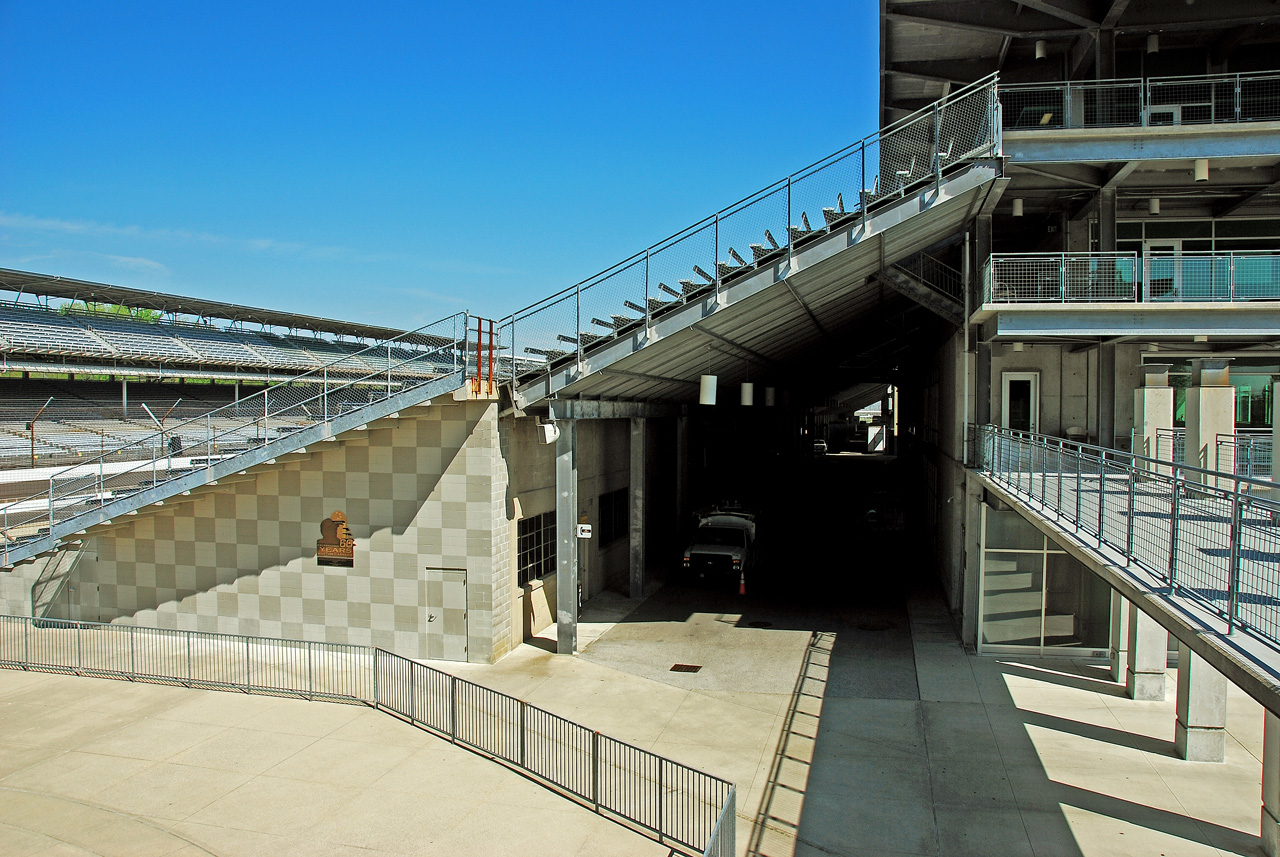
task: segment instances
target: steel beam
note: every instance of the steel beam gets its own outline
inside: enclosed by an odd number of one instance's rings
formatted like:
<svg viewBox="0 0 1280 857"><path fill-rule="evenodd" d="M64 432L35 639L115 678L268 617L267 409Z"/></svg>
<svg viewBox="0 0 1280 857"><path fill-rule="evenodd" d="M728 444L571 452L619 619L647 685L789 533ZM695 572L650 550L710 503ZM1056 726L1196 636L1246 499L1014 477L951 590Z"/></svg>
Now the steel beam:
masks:
<svg viewBox="0 0 1280 857"><path fill-rule="evenodd" d="M576 457L576 434L574 421L568 420L560 424L560 434L556 441L556 463L555 468L556 490L557 602L557 654L576 655L579 594L578 569L578 540L576 534L578 519L578 479Z"/></svg>

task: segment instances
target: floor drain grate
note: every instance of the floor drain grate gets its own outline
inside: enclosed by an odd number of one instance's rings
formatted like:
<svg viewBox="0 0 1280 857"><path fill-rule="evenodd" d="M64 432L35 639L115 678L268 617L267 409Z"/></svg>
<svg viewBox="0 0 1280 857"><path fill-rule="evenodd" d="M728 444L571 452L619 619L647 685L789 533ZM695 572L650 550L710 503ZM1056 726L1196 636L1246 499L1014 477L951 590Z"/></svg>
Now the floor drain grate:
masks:
<svg viewBox="0 0 1280 857"><path fill-rule="evenodd" d="M697 673L702 669L702 665L682 664L675 664L670 669L671 672L691 673Z"/></svg>

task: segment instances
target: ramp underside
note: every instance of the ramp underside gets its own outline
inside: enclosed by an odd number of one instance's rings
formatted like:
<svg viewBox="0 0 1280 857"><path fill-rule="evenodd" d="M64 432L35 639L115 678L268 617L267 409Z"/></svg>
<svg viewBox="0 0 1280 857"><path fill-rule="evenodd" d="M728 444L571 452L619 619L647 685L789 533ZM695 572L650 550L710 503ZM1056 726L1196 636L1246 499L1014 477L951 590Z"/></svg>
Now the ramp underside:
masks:
<svg viewBox="0 0 1280 857"><path fill-rule="evenodd" d="M580 366L572 360L518 389L518 401L528 408L547 396L642 400L696 400L699 376L710 371L728 382L799 366L806 356L837 345L846 356L857 357L860 342L849 334L913 306L912 302L872 279L884 267L960 231L996 176L991 166L974 167L913 198L909 198L797 250L790 264L784 259L722 289L718 303L714 294L665 315L647 333L642 329L591 349Z"/></svg>

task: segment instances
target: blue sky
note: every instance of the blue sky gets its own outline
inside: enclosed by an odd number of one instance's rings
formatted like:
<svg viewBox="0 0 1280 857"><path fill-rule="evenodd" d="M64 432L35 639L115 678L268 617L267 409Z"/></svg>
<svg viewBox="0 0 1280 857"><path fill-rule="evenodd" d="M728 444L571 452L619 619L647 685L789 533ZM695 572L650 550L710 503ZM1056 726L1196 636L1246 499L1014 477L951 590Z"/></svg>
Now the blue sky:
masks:
<svg viewBox="0 0 1280 857"><path fill-rule="evenodd" d="M563 288L874 130L877 98L878 2L863 0L840 4L727 3L563 4L59 2L55 0L0 0L0 266L400 327L414 327L465 308L498 317Z"/></svg>

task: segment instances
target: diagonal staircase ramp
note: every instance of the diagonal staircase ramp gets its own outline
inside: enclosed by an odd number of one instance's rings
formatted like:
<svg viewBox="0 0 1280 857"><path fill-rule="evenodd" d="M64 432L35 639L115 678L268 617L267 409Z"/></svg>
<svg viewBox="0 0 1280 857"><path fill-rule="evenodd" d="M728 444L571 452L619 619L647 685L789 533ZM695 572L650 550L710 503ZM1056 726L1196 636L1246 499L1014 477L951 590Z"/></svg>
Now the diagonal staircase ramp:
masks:
<svg viewBox="0 0 1280 857"><path fill-rule="evenodd" d="M960 326L964 320L964 310L959 273L925 253L920 253L903 263L894 265L877 273L876 278L882 284L894 290L955 325Z"/></svg>
<svg viewBox="0 0 1280 857"><path fill-rule="evenodd" d="M999 171L1000 125L995 76L969 86L851 146L764 189L599 274L508 317L501 328L505 364L517 407L528 407L551 396L594 395L647 399L684 397L699 371L718 370L709 348L766 365L792 357L855 322L884 289L866 279L962 227ZM614 381L606 386L591 376L608 374Z"/></svg>
<svg viewBox="0 0 1280 857"><path fill-rule="evenodd" d="M362 426L461 388L476 356L468 347L469 314L463 312L344 356L318 369L274 383L257 393L194 419L167 425L158 418L158 431L149 437L114 449L95 459L55 471L41 493L0 506L0 532L5 567L51 550L88 528L201 487Z"/></svg>

